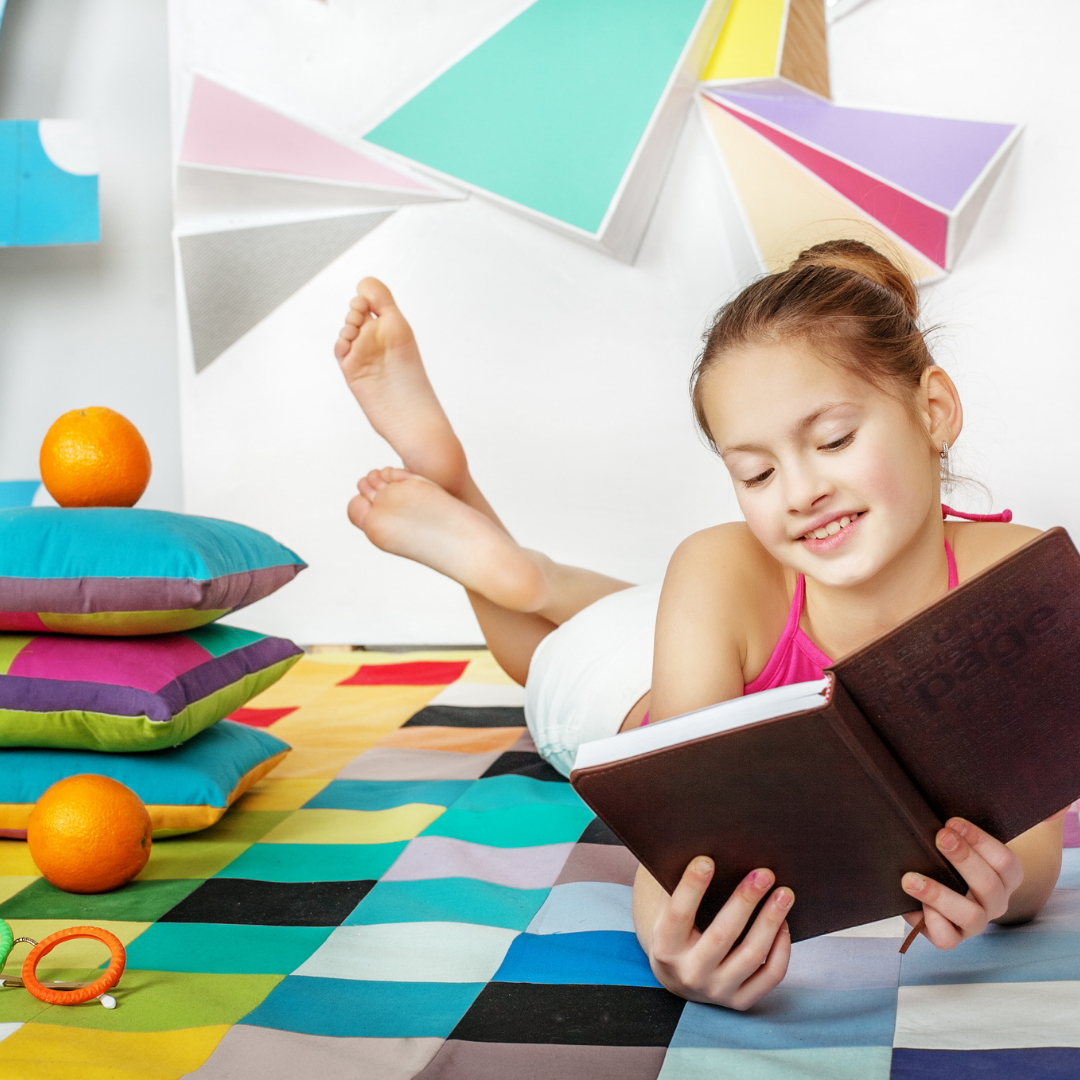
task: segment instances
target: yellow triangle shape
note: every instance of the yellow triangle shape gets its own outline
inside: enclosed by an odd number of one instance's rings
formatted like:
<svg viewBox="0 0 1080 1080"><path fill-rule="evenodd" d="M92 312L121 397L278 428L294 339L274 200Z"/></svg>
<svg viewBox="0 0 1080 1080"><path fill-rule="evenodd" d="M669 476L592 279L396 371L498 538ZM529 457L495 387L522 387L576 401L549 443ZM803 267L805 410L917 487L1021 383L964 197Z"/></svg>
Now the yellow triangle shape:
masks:
<svg viewBox="0 0 1080 1080"><path fill-rule="evenodd" d="M785 10L785 0L733 0L712 55L702 76L703 80L765 78L776 76Z"/></svg>

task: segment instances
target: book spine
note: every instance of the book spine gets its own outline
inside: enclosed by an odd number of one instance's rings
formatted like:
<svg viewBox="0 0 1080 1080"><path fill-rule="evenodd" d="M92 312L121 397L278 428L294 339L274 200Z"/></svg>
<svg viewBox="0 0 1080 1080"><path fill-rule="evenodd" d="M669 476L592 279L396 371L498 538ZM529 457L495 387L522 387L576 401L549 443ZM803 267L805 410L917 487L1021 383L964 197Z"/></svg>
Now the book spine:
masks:
<svg viewBox="0 0 1080 1080"><path fill-rule="evenodd" d="M939 868L944 884L965 894L968 887L958 873L937 849L934 838L943 824L918 789L898 763L834 675L830 704L823 712L829 723L867 775L888 799L911 834Z"/></svg>

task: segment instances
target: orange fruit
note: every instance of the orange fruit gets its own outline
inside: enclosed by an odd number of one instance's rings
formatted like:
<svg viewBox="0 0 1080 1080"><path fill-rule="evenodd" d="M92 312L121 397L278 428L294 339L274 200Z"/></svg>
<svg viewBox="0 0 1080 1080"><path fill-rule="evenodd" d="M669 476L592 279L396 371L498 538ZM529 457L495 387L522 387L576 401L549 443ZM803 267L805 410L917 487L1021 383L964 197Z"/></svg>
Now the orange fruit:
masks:
<svg viewBox="0 0 1080 1080"><path fill-rule="evenodd" d="M111 506L132 507L144 492L151 475L151 458L146 444L138 430L126 417L104 406L70 411L58 418L45 435L39 458L42 480L50 495L63 507Z"/></svg>
<svg viewBox="0 0 1080 1080"><path fill-rule="evenodd" d="M94 774L81 774L58 781L39 798L28 820L27 837L30 853L36 865L48 881L58 888L72 893L101 893L120 887L137 875L147 863L151 848L151 820L143 802L130 788L108 777Z"/></svg>

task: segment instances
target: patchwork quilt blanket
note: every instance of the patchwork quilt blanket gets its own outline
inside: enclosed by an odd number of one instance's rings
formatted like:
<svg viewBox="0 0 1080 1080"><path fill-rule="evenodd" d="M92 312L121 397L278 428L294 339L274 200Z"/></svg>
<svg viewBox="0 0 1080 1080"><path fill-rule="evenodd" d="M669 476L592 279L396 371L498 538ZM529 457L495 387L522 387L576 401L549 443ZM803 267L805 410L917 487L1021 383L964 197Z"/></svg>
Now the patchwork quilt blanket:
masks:
<svg viewBox="0 0 1080 1080"><path fill-rule="evenodd" d="M128 948L128 969L115 993L119 1005L45 1006L21 989L0 989L0 1077L29 1078L263 1080L280 1076L446 1080L566 1080L687 1080L691 1078L880 1080L1080 1076L1080 832L1074 807L1067 817L1063 877L1040 919L1025 927L990 932L945 954L920 939L900 957L901 919L796 944L788 977L780 988L747 1014L685 1002L658 986L633 934L630 900L635 861L536 752L524 726L521 693L483 651L408 654L316 653L233 718L269 729L296 749L210 830L155 843L149 865L134 883L112 894L83 897L61 893L39 877L23 842L0 839L0 912L17 934L40 939L58 928L87 923L109 928ZM74 940L47 957L52 977L85 977L106 958L98 942ZM6 970L17 973L27 946L17 946Z"/></svg>

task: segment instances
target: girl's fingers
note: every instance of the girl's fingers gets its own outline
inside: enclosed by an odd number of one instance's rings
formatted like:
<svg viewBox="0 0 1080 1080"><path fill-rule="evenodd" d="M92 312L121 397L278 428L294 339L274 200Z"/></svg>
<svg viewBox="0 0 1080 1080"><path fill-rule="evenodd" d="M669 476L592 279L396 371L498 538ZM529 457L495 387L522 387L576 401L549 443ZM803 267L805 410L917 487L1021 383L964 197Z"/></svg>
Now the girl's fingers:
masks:
<svg viewBox="0 0 1080 1080"><path fill-rule="evenodd" d="M791 952L791 939L787 924L784 921L776 931L771 948L765 961L750 978L746 979L732 999L731 1007L740 1010L749 1008L779 984L786 974Z"/></svg>
<svg viewBox="0 0 1080 1080"><path fill-rule="evenodd" d="M938 913L955 926L964 939L982 932L989 920L985 908L973 896L963 896L933 880L914 873L908 873L902 880L902 886L908 894L923 902L929 929L931 921L930 913ZM934 940L930 933L926 935Z"/></svg>
<svg viewBox="0 0 1080 1080"><path fill-rule="evenodd" d="M742 943L732 951L724 966L740 984L753 977L766 962L790 911L794 898L790 889L780 888L775 891L762 906L758 915Z"/></svg>
<svg viewBox="0 0 1080 1080"><path fill-rule="evenodd" d="M694 922L700 902L712 878L714 867L712 860L702 856L691 861L667 903L662 906L653 934L653 956L661 964L671 963L686 948L695 932Z"/></svg>
<svg viewBox="0 0 1080 1080"><path fill-rule="evenodd" d="M924 907L923 914L924 924L923 935L937 948L943 950L949 950L954 948L964 940L964 936L960 929L938 911L930 907Z"/></svg>
<svg viewBox="0 0 1080 1080"><path fill-rule="evenodd" d="M748 874L731 895L695 944L693 961L702 978L706 978L723 963L731 964L730 970L737 986L764 962L779 926L786 916L787 908L778 906L775 898L766 903L749 934L736 952L743 954L739 960L734 953L729 957L733 944L743 931L757 906L775 883L774 875L768 869L757 869ZM777 890L785 895L785 899L790 896L790 890ZM760 931L754 934L760 922Z"/></svg>
<svg viewBox="0 0 1080 1080"><path fill-rule="evenodd" d="M952 818L946 824L946 828L958 834L997 873L1010 895L1023 882L1023 868L1019 859L1013 851L980 828L962 818Z"/></svg>
<svg viewBox="0 0 1080 1080"><path fill-rule="evenodd" d="M1007 910L1010 892L998 871L957 832L949 828L944 828L937 833L936 845L959 872L970 887L970 896L985 910L988 919L997 918Z"/></svg>

